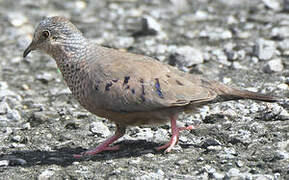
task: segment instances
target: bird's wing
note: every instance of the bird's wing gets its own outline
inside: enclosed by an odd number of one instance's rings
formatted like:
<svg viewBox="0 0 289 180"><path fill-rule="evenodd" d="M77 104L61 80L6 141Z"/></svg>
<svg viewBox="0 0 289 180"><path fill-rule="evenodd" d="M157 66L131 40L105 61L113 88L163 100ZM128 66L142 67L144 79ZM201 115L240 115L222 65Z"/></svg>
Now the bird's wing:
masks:
<svg viewBox="0 0 289 180"><path fill-rule="evenodd" d="M163 108L183 106L190 104L209 101L216 97L216 93L212 90L203 85L203 80L201 76L185 74L177 69L146 56L137 55L101 47L103 49L97 51L96 60L90 61L90 80L91 80L95 90L94 94L95 101L104 108L114 111L127 112L146 111L157 110Z"/></svg>

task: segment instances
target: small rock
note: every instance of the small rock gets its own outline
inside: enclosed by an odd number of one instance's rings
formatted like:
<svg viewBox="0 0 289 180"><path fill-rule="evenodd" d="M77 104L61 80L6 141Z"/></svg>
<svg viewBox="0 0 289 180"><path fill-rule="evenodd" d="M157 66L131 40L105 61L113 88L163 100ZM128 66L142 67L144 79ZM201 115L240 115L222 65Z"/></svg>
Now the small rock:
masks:
<svg viewBox="0 0 289 180"><path fill-rule="evenodd" d="M12 134L13 131L10 127L6 127L5 132L6 135L8 135Z"/></svg>
<svg viewBox="0 0 289 180"><path fill-rule="evenodd" d="M280 27L274 27L271 32L271 37L280 39L284 39L289 37L289 27L287 26L282 26Z"/></svg>
<svg viewBox="0 0 289 180"><path fill-rule="evenodd" d="M247 70L248 68L242 65L238 62L234 61L236 62L233 62L232 67L233 65L233 68L237 70L240 69Z"/></svg>
<svg viewBox="0 0 289 180"><path fill-rule="evenodd" d="M251 37L249 36L253 35L249 32L247 31L241 31L243 32L238 32L237 35L238 38L243 39L247 39Z"/></svg>
<svg viewBox="0 0 289 180"><path fill-rule="evenodd" d="M218 146L222 144L217 140L215 139L207 139L203 142L202 147L206 148L210 146Z"/></svg>
<svg viewBox="0 0 289 180"><path fill-rule="evenodd" d="M8 103L4 102L0 102L0 114L5 114L9 111L11 111L10 107L9 107Z"/></svg>
<svg viewBox="0 0 289 180"><path fill-rule="evenodd" d="M75 117L79 119L87 118L89 115L89 113L87 112L76 111L74 112L73 113L73 117Z"/></svg>
<svg viewBox="0 0 289 180"><path fill-rule="evenodd" d="M173 11L174 13L177 12L183 12L189 9L190 6L189 5L187 1L188 0L170 0L172 4Z"/></svg>
<svg viewBox="0 0 289 180"><path fill-rule="evenodd" d="M215 49L212 51L212 55L216 58L215 59L222 64L229 66L233 63L229 62L227 57L224 51L220 49Z"/></svg>
<svg viewBox="0 0 289 180"><path fill-rule="evenodd" d="M5 81L0 81L0 88L1 90L9 88L8 87L8 83Z"/></svg>
<svg viewBox="0 0 289 180"><path fill-rule="evenodd" d="M279 42L278 44L278 48L282 49L280 50L283 51L287 51L289 48L289 43L288 39L286 39L284 40Z"/></svg>
<svg viewBox="0 0 289 180"><path fill-rule="evenodd" d="M26 123L24 124L23 124L22 128L27 130L31 129L31 127L30 123Z"/></svg>
<svg viewBox="0 0 289 180"><path fill-rule="evenodd" d="M15 56L17 57L12 58L10 62L14 64L20 63L22 60L23 59L19 56Z"/></svg>
<svg viewBox="0 0 289 180"><path fill-rule="evenodd" d="M17 142L21 142L23 138L21 136L17 135L12 137L12 141Z"/></svg>
<svg viewBox="0 0 289 180"><path fill-rule="evenodd" d="M232 168L227 172L229 173L227 173L229 177L235 177L239 176L240 172L240 170L236 168Z"/></svg>
<svg viewBox="0 0 289 180"><path fill-rule="evenodd" d="M21 120L21 116L19 112L16 110L9 110L6 115L7 118L12 120L15 121L20 121Z"/></svg>
<svg viewBox="0 0 289 180"><path fill-rule="evenodd" d="M269 8L276 11L280 11L281 9L281 5L279 1L277 0L262 0L265 5Z"/></svg>
<svg viewBox="0 0 289 180"><path fill-rule="evenodd" d="M140 131L136 134L138 139L153 140L154 134L151 129L152 128L142 128L138 130Z"/></svg>
<svg viewBox="0 0 289 180"><path fill-rule="evenodd" d="M21 148L25 147L25 144L17 143L11 143L11 147L14 148Z"/></svg>
<svg viewBox="0 0 289 180"><path fill-rule="evenodd" d="M284 84L280 84L276 87L283 90L288 90L289 88L288 84L282 83Z"/></svg>
<svg viewBox="0 0 289 180"><path fill-rule="evenodd" d="M160 128L158 128L156 132L154 134L154 141L159 142L165 142L167 140L168 132L167 130Z"/></svg>
<svg viewBox="0 0 289 180"><path fill-rule="evenodd" d="M283 4L282 7L283 5L283 10L287 12L289 11L289 0L283 0Z"/></svg>
<svg viewBox="0 0 289 180"><path fill-rule="evenodd" d="M0 163L0 167L4 166L8 166L9 165L9 161L7 160L1 160Z"/></svg>
<svg viewBox="0 0 289 180"><path fill-rule="evenodd" d="M48 119L53 119L58 117L59 116L57 112L51 111L37 111L39 112L34 112L33 114L33 118L35 121L44 122L50 120Z"/></svg>
<svg viewBox="0 0 289 180"><path fill-rule="evenodd" d="M38 177L38 180L48 180L52 178L52 176L56 173L54 171L47 169L41 173Z"/></svg>
<svg viewBox="0 0 289 180"><path fill-rule="evenodd" d="M93 133L98 135L102 137L108 137L111 133L108 128L105 124L99 121L95 122L92 122L90 126L90 131Z"/></svg>
<svg viewBox="0 0 289 180"><path fill-rule="evenodd" d="M7 14L7 17L9 21L14 27L18 27L23 25L24 24L28 22L28 21L27 17L23 14L16 12L11 12Z"/></svg>
<svg viewBox="0 0 289 180"><path fill-rule="evenodd" d="M175 163L178 165L183 165L189 163L190 161L186 159L183 159Z"/></svg>
<svg viewBox="0 0 289 180"><path fill-rule="evenodd" d="M282 60L280 59L272 59L274 60L270 60L265 66L263 70L265 71L263 72L270 73L279 72L283 71L284 67L282 63Z"/></svg>
<svg viewBox="0 0 289 180"><path fill-rule="evenodd" d="M200 157L196 160L200 162L204 161L204 158L203 157Z"/></svg>
<svg viewBox="0 0 289 180"><path fill-rule="evenodd" d="M15 97L20 100L22 99L19 95L12 91L8 89L0 89L0 99L4 97L8 98L6 97L10 96Z"/></svg>
<svg viewBox="0 0 289 180"><path fill-rule="evenodd" d="M252 57L251 60L253 63L257 64L259 61L260 60L256 57Z"/></svg>
<svg viewBox="0 0 289 180"><path fill-rule="evenodd" d="M36 74L36 79L42 82L42 83L46 83L45 84L53 80L54 78L52 74L45 72L44 73L37 75Z"/></svg>
<svg viewBox="0 0 289 180"><path fill-rule="evenodd" d="M236 164L239 168L243 167L245 163L243 161L239 160L235 162L237 163Z"/></svg>
<svg viewBox="0 0 289 180"><path fill-rule="evenodd" d="M175 54L171 56L170 60L170 64L172 65L176 65L180 68L184 70L186 70L187 67L190 67L196 64L200 64L204 62L203 56L201 51L197 49L193 48L189 46L181 46L183 47L176 48L173 53Z"/></svg>
<svg viewBox="0 0 289 180"><path fill-rule="evenodd" d="M226 55L228 59L228 60L233 61L237 60L238 58L238 54L236 52L232 51L226 51Z"/></svg>
<svg viewBox="0 0 289 180"><path fill-rule="evenodd" d="M162 31L162 26L159 22L158 23L156 19L148 15L145 15L144 18L146 19L149 29L153 29L158 32L161 31Z"/></svg>
<svg viewBox="0 0 289 180"><path fill-rule="evenodd" d="M30 89L29 87L30 86L26 84L22 84L21 87L22 89L26 91Z"/></svg>
<svg viewBox="0 0 289 180"><path fill-rule="evenodd" d="M214 172L212 176L216 179L224 179L225 175L225 174L217 172Z"/></svg>
<svg viewBox="0 0 289 180"><path fill-rule="evenodd" d="M226 29L220 28L209 28L209 27L199 32L199 37L207 37L212 40L220 40L231 39L233 35L232 32Z"/></svg>
<svg viewBox="0 0 289 180"><path fill-rule="evenodd" d="M237 24L238 22L238 20L236 19L237 18L232 15L231 15L227 17L227 23L230 24Z"/></svg>
<svg viewBox="0 0 289 180"><path fill-rule="evenodd" d="M133 33L132 36L136 38L142 36L148 36L164 34L163 29L162 31L162 27L153 17L146 15L148 16L144 16L141 20L141 28L140 28Z"/></svg>
<svg viewBox="0 0 289 180"><path fill-rule="evenodd" d="M260 39L254 48L253 53L256 56L261 60L268 60L272 58L276 53L276 48L275 43L276 42L267 40L261 39Z"/></svg>
<svg viewBox="0 0 289 180"><path fill-rule="evenodd" d="M115 46L117 47L126 49L132 46L134 42L134 38L132 37L117 37L115 41Z"/></svg>
<svg viewBox="0 0 289 180"><path fill-rule="evenodd" d="M222 150L222 147L221 146L217 146L213 145L214 146L208 146L207 149L211 151L218 151Z"/></svg>

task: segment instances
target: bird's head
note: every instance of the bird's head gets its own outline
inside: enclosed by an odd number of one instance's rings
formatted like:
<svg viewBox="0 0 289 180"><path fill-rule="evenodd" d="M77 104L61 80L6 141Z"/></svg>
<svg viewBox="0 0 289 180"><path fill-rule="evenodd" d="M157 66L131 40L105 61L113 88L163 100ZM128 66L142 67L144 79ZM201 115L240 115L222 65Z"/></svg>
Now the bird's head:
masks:
<svg viewBox="0 0 289 180"><path fill-rule="evenodd" d="M59 45L64 45L64 46L76 44L80 43L83 38L82 33L66 18L58 16L54 16L56 17L50 17L46 18L40 22L36 29L34 33L33 39L29 46L26 49L23 54L23 57L26 57L31 51L36 50L41 50L45 52L50 55L54 55L52 53L55 48L59 47Z"/></svg>

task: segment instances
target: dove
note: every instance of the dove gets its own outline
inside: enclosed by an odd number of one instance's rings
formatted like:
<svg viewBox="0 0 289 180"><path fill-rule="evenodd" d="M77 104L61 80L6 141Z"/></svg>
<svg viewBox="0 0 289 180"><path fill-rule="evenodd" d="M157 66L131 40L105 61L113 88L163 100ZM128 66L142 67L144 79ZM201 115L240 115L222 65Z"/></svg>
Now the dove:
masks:
<svg viewBox="0 0 289 180"><path fill-rule="evenodd" d="M73 95L84 108L93 114L107 119L116 124L116 129L115 134L103 142L95 148L74 156L76 158L80 158L84 156L91 156L107 150L119 150L119 145L111 146L114 142L124 135L127 127L145 125L155 126L170 122L172 135L169 142L157 148L158 151L170 152L177 143L179 138L179 132L183 130L192 130L196 128L195 126L177 127L177 121L179 113L194 113L201 106L213 103L233 100L248 99L269 102L275 102L280 99L277 97L230 87L217 81L209 80L202 76L183 72L174 67L147 56L134 54L113 49L101 46L92 42L88 39L65 17L56 16L43 19L35 29L34 36L32 41L23 54L24 59L32 50L40 50L53 58L61 72L66 83Z"/></svg>

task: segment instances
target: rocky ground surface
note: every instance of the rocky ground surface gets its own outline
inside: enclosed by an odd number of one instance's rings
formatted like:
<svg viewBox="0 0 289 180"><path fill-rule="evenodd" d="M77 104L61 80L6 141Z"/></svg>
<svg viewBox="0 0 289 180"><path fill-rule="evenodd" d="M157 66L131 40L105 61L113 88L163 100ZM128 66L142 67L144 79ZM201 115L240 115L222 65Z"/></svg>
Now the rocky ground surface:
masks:
<svg viewBox="0 0 289 180"><path fill-rule="evenodd" d="M189 72L202 74L208 78L218 80L227 84L265 93L270 93L284 97L289 97L289 2L285 0L242 0L236 1L214 0L170 0L137 0L75 1L43 0L39 1L27 0L0 0L0 157L0 179L143 179L289 179L289 103L288 99L278 103L261 103L247 100L214 104L202 107L198 113L180 116L180 124L199 124L199 129L189 132L182 132L179 144L169 155L156 152L152 148L162 145L169 139L170 133L169 125L158 127L133 127L127 130L127 134L117 142L122 146L118 152L105 152L90 158L79 160L72 158L72 154L81 152L97 145L114 132L115 126L104 119L99 118L87 112L75 101L51 58L43 54L35 52L31 53L27 59L22 60L22 53L31 40L34 28L41 19L46 16L61 15L70 18L88 38L103 45L127 51L151 56Z"/></svg>

